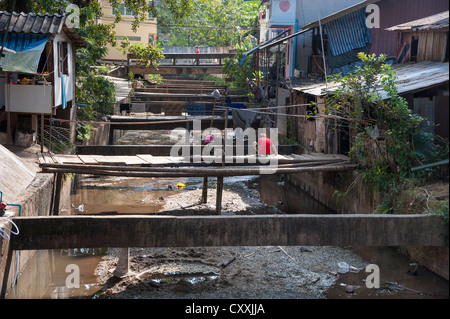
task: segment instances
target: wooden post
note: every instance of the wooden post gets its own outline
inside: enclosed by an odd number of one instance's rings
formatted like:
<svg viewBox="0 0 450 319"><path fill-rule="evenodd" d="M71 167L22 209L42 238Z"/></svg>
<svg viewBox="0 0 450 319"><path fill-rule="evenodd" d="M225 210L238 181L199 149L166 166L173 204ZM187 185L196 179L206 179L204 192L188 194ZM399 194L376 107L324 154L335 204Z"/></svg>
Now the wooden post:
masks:
<svg viewBox="0 0 450 319"><path fill-rule="evenodd" d="M217 185L216 204L216 211L217 215L221 215L222 198L223 192L223 183L224 177L220 176L222 177L217 177Z"/></svg>
<svg viewBox="0 0 450 319"><path fill-rule="evenodd" d="M223 188L224 178L225 177L221 176L217 178L217 184L216 205L216 211L217 215L221 215L222 202L223 192ZM226 131L228 123L228 108L227 106L225 113L225 125L223 134L222 139L222 168L225 164L225 147Z"/></svg>
<svg viewBox="0 0 450 319"><path fill-rule="evenodd" d="M6 107L5 109L7 117L7 131L8 145L12 145L13 143L12 131L11 120L11 116L10 107L11 109L10 102L10 96L9 92L10 88L10 72L7 72L7 82L8 86L7 87L8 93L7 95L8 99L6 102Z"/></svg>
<svg viewBox="0 0 450 319"><path fill-rule="evenodd" d="M7 128L8 144L11 145L13 144L12 130L11 121L11 112L8 111L7 114Z"/></svg>
<svg viewBox="0 0 450 319"><path fill-rule="evenodd" d="M207 193L208 181L208 177L204 177L203 182L202 194L201 203L205 204L206 202L207 204ZM216 104L216 100L214 97L213 102L213 109L210 124L210 128L212 127L213 123L213 118L215 110Z"/></svg>
<svg viewBox="0 0 450 319"><path fill-rule="evenodd" d="M41 153L45 152L44 151L44 114L41 114Z"/></svg>
<svg viewBox="0 0 450 319"><path fill-rule="evenodd" d="M11 268L13 254L13 250L11 246L12 245L8 245L8 250L7 257L5 262L5 266L3 280L0 295L0 299L4 299L6 293L9 277L9 275ZM5 243L8 241L4 241Z"/></svg>
<svg viewBox="0 0 450 319"><path fill-rule="evenodd" d="M52 125L53 127L52 123L53 124L51 120L49 123L49 144L48 148L51 152L52 146ZM44 117L44 114L41 115Z"/></svg>
<svg viewBox="0 0 450 319"><path fill-rule="evenodd" d="M207 204L207 193L208 181L208 177L204 177L203 180L202 196L201 203L205 204L206 202Z"/></svg>
<svg viewBox="0 0 450 319"><path fill-rule="evenodd" d="M113 125L110 125L109 131L108 144L109 145L114 145L114 133L115 129L114 129Z"/></svg>

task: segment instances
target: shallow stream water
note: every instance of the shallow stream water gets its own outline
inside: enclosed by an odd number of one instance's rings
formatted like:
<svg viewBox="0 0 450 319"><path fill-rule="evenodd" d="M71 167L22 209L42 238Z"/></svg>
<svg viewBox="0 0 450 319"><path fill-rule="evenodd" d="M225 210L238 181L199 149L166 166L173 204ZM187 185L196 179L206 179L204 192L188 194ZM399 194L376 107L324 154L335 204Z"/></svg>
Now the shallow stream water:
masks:
<svg viewBox="0 0 450 319"><path fill-rule="evenodd" d="M368 275L363 268L356 272L336 273L337 280L325 293L327 299L355 299L362 298L377 299L381 298L394 299L435 299L448 298L449 285L447 281L423 268L418 268L406 257L393 248L371 247L345 247L370 263L376 264L380 267L381 289L370 289L366 287L365 280ZM16 285L6 297L19 299L30 298L95 298L97 292L103 288L94 271L106 253L106 249L81 248L65 250L37 251L24 271L20 275ZM93 178L80 181L74 190L66 210L61 214L146 214L159 212L163 206L164 198L180 191L176 187L177 182L183 182L186 190L202 188L202 178L196 178L180 180L168 179ZM329 214L335 213L319 203L306 193L284 182L278 176L260 178L252 177L225 179L225 183L244 183L250 188L258 190L262 200L268 205L274 206L287 213L318 213ZM71 273L69 265L75 265L79 268L80 278L79 288L67 289L68 277ZM217 273L201 270L198 276L191 276L193 285L198 280L215 278ZM156 270L152 272L143 272L142 276L154 276L158 280L175 280L178 276L167 277L155 275ZM164 266L174 266L173 262L169 265L163 265L154 269L165 270ZM347 292L350 286L352 292ZM209 182L214 183L213 179Z"/></svg>

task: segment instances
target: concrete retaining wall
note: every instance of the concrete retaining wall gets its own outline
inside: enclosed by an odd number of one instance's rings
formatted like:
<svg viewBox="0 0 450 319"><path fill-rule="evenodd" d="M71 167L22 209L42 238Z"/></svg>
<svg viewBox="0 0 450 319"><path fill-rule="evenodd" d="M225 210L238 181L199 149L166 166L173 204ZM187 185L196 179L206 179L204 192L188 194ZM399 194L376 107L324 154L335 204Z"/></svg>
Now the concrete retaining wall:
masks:
<svg viewBox="0 0 450 319"><path fill-rule="evenodd" d="M10 203L21 205L20 215L25 217L40 216L47 216L51 215L52 210L59 211L66 202L71 191L73 181L66 175L62 177L59 186L58 196L54 197L54 191L57 180L54 174L35 173L39 171L35 149L18 150L19 157L8 150L0 155L0 162L7 158L12 158L14 161L19 162L28 167L31 172L34 172L34 177L13 197L10 196ZM9 247L9 241L0 238L0 283L3 282L5 267L5 261ZM24 269L35 252L33 250L19 252L19 273ZM7 287L11 287L16 275L17 264L16 253L15 252L9 275ZM22 165L4 168L0 170L1 176L10 176L19 173ZM7 206L8 210L15 212L17 217L19 213L19 208L15 206ZM20 180L11 179L6 182L13 184L15 183L20 185Z"/></svg>
<svg viewBox="0 0 450 319"><path fill-rule="evenodd" d="M375 211L376 207L379 203L378 194L368 185L358 178L358 173L354 171L347 171L345 172L316 172L286 175L286 180L296 186L307 192L317 200L328 207L340 213L349 214L370 214ZM431 271L448 280L449 280L449 247L402 246L401 249L403 253ZM343 193L348 192L346 196L337 198L335 191L337 190Z"/></svg>
<svg viewBox="0 0 450 319"><path fill-rule="evenodd" d="M309 194L321 203L333 210L340 213L349 214L366 214L375 211L378 201L377 195L372 188L361 180L356 171L343 171L341 172L316 172L296 174L291 174L286 176L286 181L296 186ZM343 193L348 193L344 196L338 195L336 191Z"/></svg>

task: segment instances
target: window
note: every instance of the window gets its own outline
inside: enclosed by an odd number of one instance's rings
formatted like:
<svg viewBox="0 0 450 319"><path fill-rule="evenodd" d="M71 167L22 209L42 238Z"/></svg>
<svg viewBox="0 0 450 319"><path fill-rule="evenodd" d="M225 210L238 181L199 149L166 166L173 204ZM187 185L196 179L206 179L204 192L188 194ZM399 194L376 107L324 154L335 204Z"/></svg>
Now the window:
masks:
<svg viewBox="0 0 450 319"><path fill-rule="evenodd" d="M415 36L412 36L411 41L411 51L410 53L411 61L417 62L418 48L419 38Z"/></svg>
<svg viewBox="0 0 450 319"><path fill-rule="evenodd" d="M59 42L58 45L58 75L60 78L62 74L68 75L69 73L69 68L68 59L69 61L68 52L68 46L67 42Z"/></svg>
<svg viewBox="0 0 450 319"><path fill-rule="evenodd" d="M152 33L149 33L148 38L148 44L155 45L156 43L156 38L157 38L156 34Z"/></svg>
<svg viewBox="0 0 450 319"><path fill-rule="evenodd" d="M117 9L119 12L121 16L135 16L137 15L135 11L131 9L126 7L125 4L122 3ZM152 11L150 9L149 12L148 18L150 19L155 18ZM112 9L112 15L116 15L116 9L114 6ZM152 6L153 6L153 1L149 1L149 5Z"/></svg>
<svg viewBox="0 0 450 319"><path fill-rule="evenodd" d="M149 13L148 11L149 15L148 18L151 19L157 18L156 17L153 13L152 9L149 9ZM153 1L149 1L149 6L154 7L154 3Z"/></svg>
<svg viewBox="0 0 450 319"><path fill-rule="evenodd" d="M117 7L117 9L113 7L112 10L112 14L115 15L116 15L116 10L118 10L122 16L136 16L136 12L133 10L128 8L122 3L118 9Z"/></svg>
<svg viewBox="0 0 450 319"><path fill-rule="evenodd" d="M307 95L306 101L307 107L306 105L306 110L307 120L311 121L315 121L315 116L317 116L318 111L317 107L317 103L315 97L310 95Z"/></svg>
<svg viewBox="0 0 450 319"><path fill-rule="evenodd" d="M125 40L123 39L128 38L129 41L136 41L140 42L141 41L141 37L139 36L116 36L116 39L119 40Z"/></svg>

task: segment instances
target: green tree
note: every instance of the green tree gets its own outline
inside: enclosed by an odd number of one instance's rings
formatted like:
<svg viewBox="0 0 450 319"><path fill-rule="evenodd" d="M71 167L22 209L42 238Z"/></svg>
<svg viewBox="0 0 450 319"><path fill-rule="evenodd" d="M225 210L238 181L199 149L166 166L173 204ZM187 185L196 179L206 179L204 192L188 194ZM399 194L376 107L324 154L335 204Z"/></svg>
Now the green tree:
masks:
<svg viewBox="0 0 450 319"><path fill-rule="evenodd" d="M386 56L367 55L363 53L358 53L362 63L353 73L346 76L339 74L330 76L329 80L338 84L337 89L327 98L325 112L346 122L350 125L354 137L349 155L354 161L360 164L363 170L362 175L365 180L373 184L384 200L381 207L382 211L390 211L396 195L407 180L420 177L417 173L412 172L411 167L438 160L439 154L432 135L421 129L425 120L409 108L406 100L398 95L395 73L391 66L385 64ZM383 100L380 93L380 87L386 92L388 98Z"/></svg>
<svg viewBox="0 0 450 319"><path fill-rule="evenodd" d="M151 66L158 67L160 60L164 59L164 55L162 51L159 47L159 43L155 44L156 45L151 44L145 45L139 42L132 44L131 45L127 37L125 37L121 42L120 47L120 51L126 54L130 54L134 55L139 59L137 64L147 67Z"/></svg>
<svg viewBox="0 0 450 319"><path fill-rule="evenodd" d="M181 19L172 13L169 6L165 5L161 5L158 9L158 38L163 46L227 46L231 44L236 44L249 35L256 37L258 36L258 12L260 1L224 0L192 0L193 7L192 12Z"/></svg>
<svg viewBox="0 0 450 319"><path fill-rule="evenodd" d="M112 112L111 107L115 100L115 91L114 84L102 76L95 73L92 67L97 65L96 61L105 57L107 53L107 44L117 45L114 25L122 19L119 10L116 10L116 20L110 24L98 23L98 19L102 17L102 10L100 2L96 0L24 0L12 2L6 1L0 2L0 10L21 12L46 13L52 14L59 13L71 3L77 5L80 9L80 26L77 30L86 43L86 48L79 48L76 53L76 63L77 101L80 105L78 109L78 118L82 120L97 120ZM134 29L138 28L140 22L147 18L151 14L155 16L158 12L153 1L145 0L108 0L113 7L118 9L122 3L135 12ZM181 18L192 11L193 0L158 0L159 5L166 6L174 17ZM156 63L161 58L159 47L151 47L143 48L136 46L131 49L140 54L145 63ZM86 131L86 126L79 127L83 132L82 136L90 136Z"/></svg>
<svg viewBox="0 0 450 319"><path fill-rule="evenodd" d="M231 82L231 86L237 88L248 88L249 81L256 83L260 78L260 74L254 74L255 55L245 56L245 52L249 51L252 47L252 43L248 40L244 40L242 45L237 45L237 54L232 58L228 58L224 59L224 65L222 69L227 78Z"/></svg>

